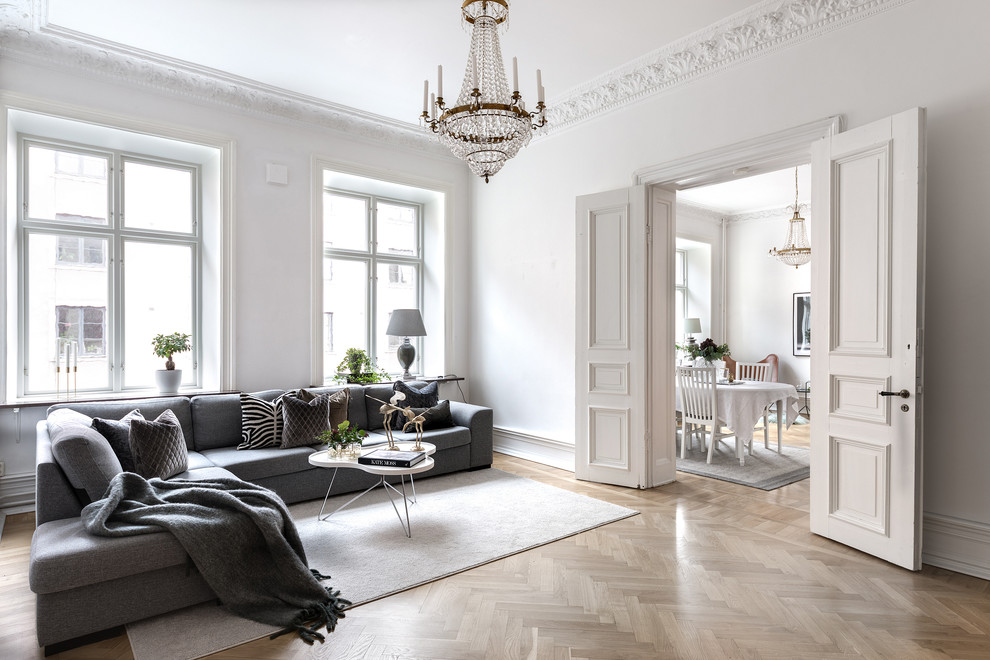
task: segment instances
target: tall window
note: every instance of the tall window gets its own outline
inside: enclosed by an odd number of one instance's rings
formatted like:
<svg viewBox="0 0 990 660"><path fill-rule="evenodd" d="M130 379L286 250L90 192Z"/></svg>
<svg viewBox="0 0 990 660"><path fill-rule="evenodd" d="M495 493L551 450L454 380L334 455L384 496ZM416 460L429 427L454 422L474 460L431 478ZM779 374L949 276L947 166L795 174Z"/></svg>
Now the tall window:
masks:
<svg viewBox="0 0 990 660"><path fill-rule="evenodd" d="M18 350L23 373L20 390L23 394L48 393L66 386L56 382L56 364L65 364L66 347L75 357L77 391L119 391L153 386L155 370L163 367L152 353L151 340L158 333L185 332L193 337L194 352L175 356L177 367L183 369L183 385L197 385L201 247L199 220L201 176L198 165L87 146L21 137L18 159L21 178L19 213L21 335Z"/></svg>
<svg viewBox="0 0 990 660"><path fill-rule="evenodd" d="M687 264L687 252L684 250L675 250L675 336L678 343L684 341L684 320L688 313L688 309L687 305L688 297Z"/></svg>
<svg viewBox="0 0 990 660"><path fill-rule="evenodd" d="M323 193L323 284L325 332L323 351L324 379L330 382L336 373L336 368L348 348L360 348L368 351L381 367L392 373L402 372L394 353L397 343L385 333L392 310L399 308L420 308L424 259L422 207L415 203L338 190L327 187ZM411 338L417 345L417 363L412 369L417 372L422 356L422 342Z"/></svg>

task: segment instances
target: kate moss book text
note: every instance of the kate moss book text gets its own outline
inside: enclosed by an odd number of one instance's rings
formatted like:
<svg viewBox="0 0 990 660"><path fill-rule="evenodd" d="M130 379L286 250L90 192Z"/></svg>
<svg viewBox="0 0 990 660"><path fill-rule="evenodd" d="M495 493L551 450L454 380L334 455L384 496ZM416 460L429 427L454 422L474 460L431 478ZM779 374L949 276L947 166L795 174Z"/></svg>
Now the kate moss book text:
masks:
<svg viewBox="0 0 990 660"><path fill-rule="evenodd" d="M426 459L426 452L422 451L399 451L384 449L377 449L358 458L358 463L368 465L387 467L411 467Z"/></svg>

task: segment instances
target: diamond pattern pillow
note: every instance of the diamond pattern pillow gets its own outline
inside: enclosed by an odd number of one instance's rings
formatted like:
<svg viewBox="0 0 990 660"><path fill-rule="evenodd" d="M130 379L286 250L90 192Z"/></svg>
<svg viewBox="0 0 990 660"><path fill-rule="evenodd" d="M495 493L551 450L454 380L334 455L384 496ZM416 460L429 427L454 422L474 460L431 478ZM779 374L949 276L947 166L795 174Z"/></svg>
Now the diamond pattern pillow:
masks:
<svg viewBox="0 0 990 660"><path fill-rule="evenodd" d="M171 410L167 409L153 421L135 418L130 421L129 443L137 474L149 479L156 478L167 479L186 470L188 466L188 453L179 421Z"/></svg>
<svg viewBox="0 0 990 660"><path fill-rule="evenodd" d="M237 446L237 450L256 449L270 447L278 447L282 441L283 426L282 401L284 397L295 394L295 390L282 394L271 402L245 393L240 393L241 413L241 443Z"/></svg>
<svg viewBox="0 0 990 660"><path fill-rule="evenodd" d="M303 401L308 403L313 401L320 396L328 397L330 402L330 408L329 419L331 428L336 428L342 422L348 419L348 411L350 399L350 390L346 387L337 392L318 395L305 389L299 389L298 398Z"/></svg>
<svg viewBox="0 0 990 660"><path fill-rule="evenodd" d="M330 394L319 396L308 403L293 396L282 396L282 410L284 422L284 426L280 448L284 449L295 447L312 445L320 442L315 438L322 432L330 429Z"/></svg>
<svg viewBox="0 0 990 660"><path fill-rule="evenodd" d="M393 386L393 391L403 393L406 398L397 404L401 407L410 406L414 408L429 408L438 405L438 384L433 382L418 388L401 381L397 381Z"/></svg>
<svg viewBox="0 0 990 660"><path fill-rule="evenodd" d="M135 466L129 443L130 423L132 419L144 419L139 409L134 409L119 420L113 420L97 418L92 419L92 427L98 431L102 436L106 438L111 448L121 464L123 471L128 472L135 472Z"/></svg>

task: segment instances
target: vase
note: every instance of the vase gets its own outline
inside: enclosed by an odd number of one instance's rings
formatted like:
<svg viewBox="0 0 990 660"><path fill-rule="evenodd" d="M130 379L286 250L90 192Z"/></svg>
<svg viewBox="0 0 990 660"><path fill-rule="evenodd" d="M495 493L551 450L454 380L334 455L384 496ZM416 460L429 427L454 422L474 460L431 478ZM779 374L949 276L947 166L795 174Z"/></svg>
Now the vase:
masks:
<svg viewBox="0 0 990 660"><path fill-rule="evenodd" d="M723 360L707 360L702 357L695 358L694 367L705 367L709 368L714 367L716 371L715 374L716 380L724 379L726 374L726 362Z"/></svg>
<svg viewBox="0 0 990 660"><path fill-rule="evenodd" d="M176 394L181 383L182 371L177 369L172 370L156 370L156 382L160 394Z"/></svg>

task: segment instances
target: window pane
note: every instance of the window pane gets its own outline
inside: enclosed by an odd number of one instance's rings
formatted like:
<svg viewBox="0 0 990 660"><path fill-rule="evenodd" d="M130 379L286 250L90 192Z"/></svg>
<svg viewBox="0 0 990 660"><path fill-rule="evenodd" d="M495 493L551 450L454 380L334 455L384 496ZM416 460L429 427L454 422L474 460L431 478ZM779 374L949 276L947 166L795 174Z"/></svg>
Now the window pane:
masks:
<svg viewBox="0 0 990 660"><path fill-rule="evenodd" d="M378 246L377 250L380 255L404 255L414 257L418 256L418 235L417 212L416 207L398 205L381 202L377 204L377 236Z"/></svg>
<svg viewBox="0 0 990 660"><path fill-rule="evenodd" d="M28 217L38 220L51 220L106 225L108 221L108 161L106 157L79 154L31 145L28 150Z"/></svg>
<svg viewBox="0 0 990 660"><path fill-rule="evenodd" d="M685 251L675 251L675 286L685 286Z"/></svg>
<svg viewBox="0 0 990 660"><path fill-rule="evenodd" d="M367 350L368 304L368 291L369 281L367 262L325 258L323 264L324 326L325 334L323 351L324 365L324 381L331 382L337 372L337 367L349 347Z"/></svg>
<svg viewBox="0 0 990 660"><path fill-rule="evenodd" d="M674 306L675 326L675 337L678 344L686 340L684 333L684 315L686 314L685 293L685 289L675 289L675 302Z"/></svg>
<svg viewBox="0 0 990 660"><path fill-rule="evenodd" d="M174 232L189 233L193 232L193 171L125 161L123 208L125 227Z"/></svg>
<svg viewBox="0 0 990 660"><path fill-rule="evenodd" d="M27 237L27 369L26 392L66 391L66 346L74 347L77 353L69 389L84 390L109 388L109 365L105 328L109 277L106 267L79 268L62 264L58 258L60 245L74 241L78 246L80 237L49 234L29 233ZM105 253L107 248L105 239L87 238L92 241ZM61 380L56 384L56 363L61 366Z"/></svg>
<svg viewBox="0 0 990 660"><path fill-rule="evenodd" d="M193 335L193 313L192 280L193 249L189 246L126 241L124 245L124 372L124 387L149 387L155 384L155 370L165 369L165 359L154 356L151 344L153 336L178 332ZM196 381L192 351L172 356L177 368L183 370L182 385L194 385Z"/></svg>
<svg viewBox="0 0 990 660"><path fill-rule="evenodd" d="M377 275L377 331L376 343L378 350L378 364L390 373L401 373L402 369L399 364L396 355L396 348L402 343L403 337L390 337L385 334L392 310L401 309L418 308L418 266L379 263ZM410 340L416 348L416 362L409 368L412 373L420 372L421 340L412 336Z"/></svg>
<svg viewBox="0 0 990 660"><path fill-rule="evenodd" d="M353 250L365 252L369 251L368 227L368 202L366 198L347 196L324 192L324 244L326 248Z"/></svg>

